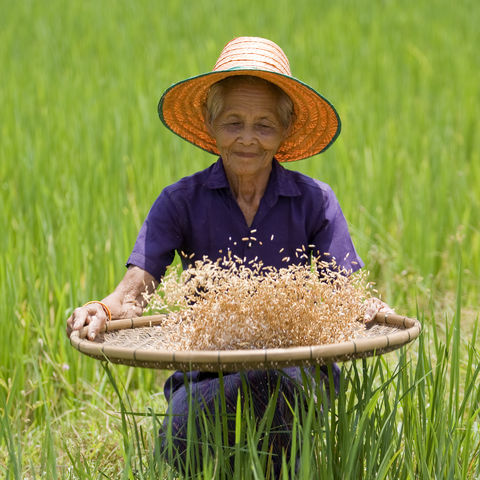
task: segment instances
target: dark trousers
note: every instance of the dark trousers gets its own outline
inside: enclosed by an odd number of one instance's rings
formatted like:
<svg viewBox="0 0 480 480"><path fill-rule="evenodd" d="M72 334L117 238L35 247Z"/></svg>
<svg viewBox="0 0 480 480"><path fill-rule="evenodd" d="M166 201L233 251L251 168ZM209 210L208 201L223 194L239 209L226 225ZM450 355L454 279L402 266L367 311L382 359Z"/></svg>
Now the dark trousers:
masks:
<svg viewBox="0 0 480 480"><path fill-rule="evenodd" d="M276 400L269 430L268 449L271 453L274 470L277 475L280 471L283 451L288 455L291 441L291 429L293 421L292 409L298 401L305 400L309 393L302 385L307 381L312 389L318 381L314 367L305 368L291 367L280 370L256 370L225 374L221 378L215 373L193 371L188 373L176 372L166 380L164 390L169 406L160 432L163 456L179 470L183 471L186 460L188 424L190 420L190 432L194 431L193 437L205 439L203 418L213 418L217 415L226 414L227 418L228 439L223 439L224 445L233 447L235 440L235 415L239 394L242 407L247 399L257 422L262 419L272 398L276 395ZM319 371L322 384L328 395L329 390L328 369L322 365ZM340 379L340 369L334 363L332 367L334 389L338 395ZM202 468L203 455L199 455L196 468ZM225 404L222 406L220 390L223 386Z"/></svg>

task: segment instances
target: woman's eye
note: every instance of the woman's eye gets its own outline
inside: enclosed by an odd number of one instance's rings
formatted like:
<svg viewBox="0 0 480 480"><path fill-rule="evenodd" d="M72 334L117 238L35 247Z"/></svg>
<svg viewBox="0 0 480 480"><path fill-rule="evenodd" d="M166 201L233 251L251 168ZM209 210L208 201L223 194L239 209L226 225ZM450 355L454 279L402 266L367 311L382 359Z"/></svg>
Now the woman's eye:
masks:
<svg viewBox="0 0 480 480"><path fill-rule="evenodd" d="M260 131L264 132L268 132L272 130L274 128L270 125L266 124L258 124L257 127Z"/></svg>

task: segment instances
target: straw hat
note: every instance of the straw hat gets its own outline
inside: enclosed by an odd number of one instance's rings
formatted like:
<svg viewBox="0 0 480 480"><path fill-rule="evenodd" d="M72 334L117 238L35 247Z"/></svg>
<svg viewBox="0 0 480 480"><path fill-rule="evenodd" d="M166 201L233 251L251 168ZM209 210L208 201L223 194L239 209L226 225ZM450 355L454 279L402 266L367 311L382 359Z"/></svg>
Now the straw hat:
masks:
<svg viewBox="0 0 480 480"><path fill-rule="evenodd" d="M295 115L294 122L290 134L283 143L275 156L281 162L299 160L322 152L332 144L340 132L340 118L331 103L309 86L292 76L288 59L280 47L270 40L257 37L238 37L229 42L222 51L212 71L177 83L166 90L160 100L158 108L160 118L169 129L186 140L213 154L219 154L215 140L207 131L203 114L203 109L209 88L215 83L227 77L238 75L249 75L262 78L280 87L293 100Z"/></svg>

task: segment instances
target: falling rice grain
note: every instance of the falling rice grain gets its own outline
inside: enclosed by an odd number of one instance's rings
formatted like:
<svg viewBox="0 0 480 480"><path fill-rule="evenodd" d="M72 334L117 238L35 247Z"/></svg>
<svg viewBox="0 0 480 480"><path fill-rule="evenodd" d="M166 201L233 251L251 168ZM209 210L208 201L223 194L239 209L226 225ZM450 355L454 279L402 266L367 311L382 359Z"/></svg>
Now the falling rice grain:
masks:
<svg viewBox="0 0 480 480"><path fill-rule="evenodd" d="M370 296L371 285L366 282L365 274L360 273L348 276L335 264L313 259L311 265L293 265L280 269L265 267L255 259L248 262L230 254L227 258L213 262L205 258L181 273L173 269L163 279L158 290L149 299L149 313L169 312L158 331L161 332L161 347L170 350L201 350L267 348L278 348L333 343L353 338L366 327L360 320L366 311L366 301Z"/></svg>

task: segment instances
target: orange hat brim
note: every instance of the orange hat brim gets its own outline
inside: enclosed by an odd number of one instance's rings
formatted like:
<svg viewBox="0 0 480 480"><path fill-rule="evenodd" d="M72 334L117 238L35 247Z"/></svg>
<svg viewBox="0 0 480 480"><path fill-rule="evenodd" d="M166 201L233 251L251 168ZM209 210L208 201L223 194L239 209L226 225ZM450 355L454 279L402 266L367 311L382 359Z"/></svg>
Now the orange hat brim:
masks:
<svg viewBox="0 0 480 480"><path fill-rule="evenodd" d="M207 131L203 112L208 90L215 83L227 77L239 75L249 75L262 78L280 87L291 99L294 105L295 118L289 135L282 144L275 156L278 161L285 162L298 160L310 157L326 150L337 138L341 129L341 122L338 114L332 104L316 91L296 78L276 72L257 69L232 69L211 72L183 80L173 85L165 91L159 102L158 111L160 118L166 127L182 138L199 147L213 154L219 155L215 140Z"/></svg>

